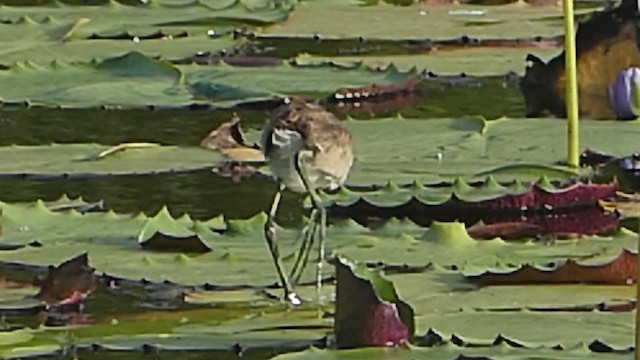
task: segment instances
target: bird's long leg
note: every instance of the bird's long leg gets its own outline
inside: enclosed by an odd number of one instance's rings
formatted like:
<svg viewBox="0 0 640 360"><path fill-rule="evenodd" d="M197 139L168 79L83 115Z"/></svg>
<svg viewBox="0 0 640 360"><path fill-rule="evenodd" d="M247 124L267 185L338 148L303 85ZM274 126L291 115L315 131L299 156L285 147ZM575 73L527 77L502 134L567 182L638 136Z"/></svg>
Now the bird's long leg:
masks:
<svg viewBox="0 0 640 360"><path fill-rule="evenodd" d="M319 247L317 260L316 283L316 288L318 293L320 293L322 282L322 268L325 255L326 224L327 218L326 209L320 204L319 217L320 226L319 233L318 245Z"/></svg>
<svg viewBox="0 0 640 360"><path fill-rule="evenodd" d="M316 286L318 297L321 289L322 273L322 263L324 259L325 247L324 243L326 232L326 211L315 188L311 183L305 167L303 163L304 161L304 155L303 157L300 152L296 154L296 169L303 182L304 185L310 197L314 208L318 211L319 219L309 219L315 222L320 222L319 237L319 248L316 278L317 279ZM303 268L305 264L307 261L303 262Z"/></svg>
<svg viewBox="0 0 640 360"><path fill-rule="evenodd" d="M285 299L289 301L294 305L299 305L301 302L299 298L295 293L284 271L276 239L274 218L276 214L281 198L284 187L282 183L278 182L277 187L277 191L274 197L264 230L265 239L273 259L279 278L280 282L284 289Z"/></svg>
<svg viewBox="0 0 640 360"><path fill-rule="evenodd" d="M316 231L316 224L313 220L317 215L317 211L314 207L311 212L309 219L309 224L304 228L302 236L302 242L299 251L298 251L294 265L290 273L289 277L291 280L294 287L297 285L300 278L304 270L301 261L306 262L308 258L310 250L312 247L314 239L314 235Z"/></svg>

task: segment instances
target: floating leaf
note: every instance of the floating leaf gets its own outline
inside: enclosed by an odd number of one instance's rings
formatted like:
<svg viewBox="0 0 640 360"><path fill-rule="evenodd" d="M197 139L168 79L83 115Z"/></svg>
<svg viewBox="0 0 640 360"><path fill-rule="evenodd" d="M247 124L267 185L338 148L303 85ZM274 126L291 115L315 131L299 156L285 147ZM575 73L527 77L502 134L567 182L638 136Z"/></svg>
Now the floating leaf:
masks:
<svg viewBox="0 0 640 360"><path fill-rule="evenodd" d="M165 206L154 217L147 220L138 237L138 241L142 247L146 249L161 250L180 251L194 253L205 253L213 250L212 242L215 242L217 235L210 229L199 222L187 225L177 221L173 218Z"/></svg>
<svg viewBox="0 0 640 360"><path fill-rule="evenodd" d="M363 7L348 3L331 1L300 4L296 9L295 14L279 27L268 30L268 34L282 36L297 36L318 34L327 38L363 36L365 38L424 39L460 37L464 35L469 38L506 38L528 37L534 34L538 36L557 35L563 33L561 24L549 24L539 20L552 16L562 16L562 10L556 7L532 7L523 3L516 3L492 7L490 11L492 19L503 21L483 26L473 27L465 26L469 21L477 18L468 12L487 11L474 5L425 6L418 4L402 7L385 4ZM336 27L325 19L333 19L343 25ZM590 10L586 10L576 10L576 15ZM366 43L361 46L366 47Z"/></svg>
<svg viewBox="0 0 640 360"><path fill-rule="evenodd" d="M213 66L175 65L163 60L152 59L135 50L125 54L90 63L56 64L41 67L32 63L17 63L0 73L1 80L0 95L4 102L81 108L92 107L145 107L149 106L184 107L194 104L225 106L234 105L239 102L268 99L286 94L330 92L343 85L365 85L372 82L389 83L404 81L410 75L394 71L381 72L365 69L342 70L326 66L295 67L287 65L266 68L246 67L235 67L223 64ZM261 81L255 81L257 75Z"/></svg>
<svg viewBox="0 0 640 360"><path fill-rule="evenodd" d="M467 275L468 280L481 284L527 284L550 283L580 283L603 284L629 284L636 281L637 269L637 254L625 249L615 258L605 263L579 262L569 259L565 263L548 268L543 268L527 265L521 267L515 270L511 269L507 272L488 271L480 274Z"/></svg>
<svg viewBox="0 0 640 360"><path fill-rule="evenodd" d="M86 160L87 158L108 150L110 146L91 144L55 144L47 146L16 146L0 147L0 176L53 176L63 174L70 176L133 174L143 174L173 171L187 171L215 166L222 158L220 154L195 147L160 146L137 149L131 149L117 156L109 157L99 160ZM47 156L43 157L44 152Z"/></svg>
<svg viewBox="0 0 640 360"><path fill-rule="evenodd" d="M397 359L428 360L476 359L489 360L515 360L533 358L567 360L580 360L594 356L587 347L578 347L562 351L554 349L538 349L519 348L515 346L503 345L511 341L503 339L493 346L489 345L478 347L460 347L448 345L433 347L419 347L415 346L395 348L366 348L342 350L327 349L321 350L313 348L302 351L276 356L271 360L339 360L362 359L378 360ZM621 358L621 354L602 354L598 353L597 358L605 360L613 360Z"/></svg>
<svg viewBox="0 0 640 360"><path fill-rule="evenodd" d="M181 57L204 50L213 51L226 50L230 51L242 44L245 39L235 39L234 30L243 26L249 32L257 27L284 21L292 9L293 3L288 1L277 7L267 1L253 1L253 6L247 6L246 1L197 1L185 1L179 4L168 1L153 1L140 6L127 6L115 1L107 1L89 6L82 6L59 3L37 6L3 6L0 18L0 43L5 50L3 57L4 66L12 62L29 60L36 61L89 61L95 57L103 58L138 50L148 56ZM22 34L19 38L14 37L16 33Z"/></svg>

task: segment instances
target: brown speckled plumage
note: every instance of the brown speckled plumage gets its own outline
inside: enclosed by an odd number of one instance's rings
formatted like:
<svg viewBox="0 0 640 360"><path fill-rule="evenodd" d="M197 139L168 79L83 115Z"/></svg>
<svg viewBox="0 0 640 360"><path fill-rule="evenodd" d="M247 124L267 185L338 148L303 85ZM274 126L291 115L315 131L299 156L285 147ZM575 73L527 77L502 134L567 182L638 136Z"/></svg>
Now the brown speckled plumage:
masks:
<svg viewBox="0 0 640 360"><path fill-rule="evenodd" d="M348 130L334 114L315 104L306 102L298 98L293 98L291 102L275 110L270 121L263 131L262 146L265 155L272 163L272 168L277 177L281 171L273 168L278 166L277 161L286 158L293 161L291 154L283 151L273 143L273 130L284 130L295 131L300 135L304 145L298 150L313 152L313 162L311 171L319 171L328 176L333 177L334 181L319 181L316 185L321 188L327 186L334 188L344 182L353 162L352 137ZM283 181L291 190L301 192L301 187L290 184L283 175ZM283 171L294 171L293 167Z"/></svg>
<svg viewBox="0 0 640 360"><path fill-rule="evenodd" d="M287 104L275 110L269 122L262 131L261 145L269 166L278 182L278 186L265 227L265 238L276 267L277 272L285 293L285 299L295 305L301 304L301 300L294 291L295 284L299 281L309 257L309 252L317 236L319 250L317 258L316 285L319 290L322 280L322 263L324 259L324 243L326 228L326 212L316 189L335 189L342 185L346 179L353 163L352 136L335 115L316 104L309 103L300 98L294 98ZM300 193L308 193L312 199L313 210L309 218L309 227L305 230L301 247L291 272L292 283L284 271L276 239L274 219L281 197L281 193L284 188Z"/></svg>

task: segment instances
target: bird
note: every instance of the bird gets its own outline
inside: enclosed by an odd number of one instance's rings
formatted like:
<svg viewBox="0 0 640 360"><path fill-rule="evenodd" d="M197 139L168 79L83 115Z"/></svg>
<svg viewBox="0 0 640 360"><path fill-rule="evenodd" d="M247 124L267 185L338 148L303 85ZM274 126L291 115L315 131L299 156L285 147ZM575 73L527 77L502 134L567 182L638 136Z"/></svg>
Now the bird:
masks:
<svg viewBox="0 0 640 360"><path fill-rule="evenodd" d="M284 292L284 300L294 305L299 305L303 302L294 290L308 261L311 249L317 234L318 240L318 252L316 274L316 291L320 292L322 277L321 273L325 250L326 226L326 210L322 204L318 190L336 190L343 186L354 163L354 154L352 142L352 134L336 116L316 102L297 97L285 98L284 104L273 111L270 119L261 133L261 147L267 164L276 180L277 187L264 228L264 236ZM311 200L312 208L308 225L302 230L302 241L289 277L285 274L277 242L274 218L285 188L295 193L308 194Z"/></svg>

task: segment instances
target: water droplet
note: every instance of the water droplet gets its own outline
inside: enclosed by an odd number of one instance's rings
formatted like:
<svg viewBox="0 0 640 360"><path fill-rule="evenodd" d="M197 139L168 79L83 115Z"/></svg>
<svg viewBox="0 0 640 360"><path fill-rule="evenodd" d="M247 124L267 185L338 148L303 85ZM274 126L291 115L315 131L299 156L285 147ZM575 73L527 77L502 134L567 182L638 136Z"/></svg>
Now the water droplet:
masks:
<svg viewBox="0 0 640 360"><path fill-rule="evenodd" d="M135 43L139 43L140 42L140 38L138 36L134 36L136 37L133 37L132 41Z"/></svg>

